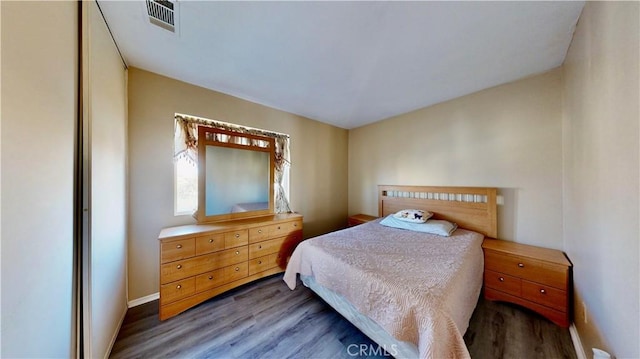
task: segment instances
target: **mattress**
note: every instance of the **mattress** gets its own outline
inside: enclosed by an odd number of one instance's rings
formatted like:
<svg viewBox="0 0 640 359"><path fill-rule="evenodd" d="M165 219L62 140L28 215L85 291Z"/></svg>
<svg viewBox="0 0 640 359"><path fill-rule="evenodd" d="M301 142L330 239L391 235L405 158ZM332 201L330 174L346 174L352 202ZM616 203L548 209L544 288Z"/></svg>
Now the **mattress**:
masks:
<svg viewBox="0 0 640 359"><path fill-rule="evenodd" d="M314 291L321 298L345 318L371 339L378 344L379 348L383 349L395 358L400 359L418 358L419 356L417 345L411 343L399 341L386 332L383 328L370 318L362 314L350 303L342 296L318 284L312 276L300 276L304 285ZM376 352L381 352L376 348L371 348Z"/></svg>
<svg viewBox="0 0 640 359"><path fill-rule="evenodd" d="M288 264L284 279L290 288L294 289L297 283L296 276L310 277L315 284L343 298L360 314L368 318L399 343L415 345L419 358L461 358L470 357L462 337L467 328L481 289L482 279L483 259L481 247L483 236L478 233L461 229L456 230L451 237L445 237L386 227L374 221L365 224L313 238L303 242L296 248Z"/></svg>

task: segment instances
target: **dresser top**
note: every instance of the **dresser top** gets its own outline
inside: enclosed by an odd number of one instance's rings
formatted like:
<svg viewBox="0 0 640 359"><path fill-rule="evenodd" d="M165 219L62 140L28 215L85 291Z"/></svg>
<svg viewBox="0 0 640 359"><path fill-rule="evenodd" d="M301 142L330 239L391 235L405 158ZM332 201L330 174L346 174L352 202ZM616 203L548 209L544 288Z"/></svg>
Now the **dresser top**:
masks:
<svg viewBox="0 0 640 359"><path fill-rule="evenodd" d="M510 241L489 238L485 238L482 246L483 248L509 254L527 257L540 260L559 264L571 267L571 263L562 251L518 243Z"/></svg>
<svg viewBox="0 0 640 359"><path fill-rule="evenodd" d="M158 239L162 240L170 238L173 239L180 237L211 232L227 231L254 227L271 223L272 222L281 222L300 219L304 216L296 213L285 213L281 214L277 214L257 217L210 223L185 225L172 227L163 228L160 233Z"/></svg>

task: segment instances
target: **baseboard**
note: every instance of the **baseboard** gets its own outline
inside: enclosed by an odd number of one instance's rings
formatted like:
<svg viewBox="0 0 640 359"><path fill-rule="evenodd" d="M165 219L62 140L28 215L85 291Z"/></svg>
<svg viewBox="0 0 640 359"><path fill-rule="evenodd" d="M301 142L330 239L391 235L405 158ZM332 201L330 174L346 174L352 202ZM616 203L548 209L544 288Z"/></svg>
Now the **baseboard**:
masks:
<svg viewBox="0 0 640 359"><path fill-rule="evenodd" d="M130 308L138 306L155 300L159 299L159 292L157 292L150 295L132 300L128 302L128 308Z"/></svg>
<svg viewBox="0 0 640 359"><path fill-rule="evenodd" d="M572 323L570 327L569 328L570 335L576 352L577 358L578 359L587 359L587 357L581 342L576 326Z"/></svg>
<svg viewBox="0 0 640 359"><path fill-rule="evenodd" d="M112 350L117 338L127 313L128 308L126 308L123 312L117 327L113 335L110 343L105 354L104 359L109 359Z"/></svg>

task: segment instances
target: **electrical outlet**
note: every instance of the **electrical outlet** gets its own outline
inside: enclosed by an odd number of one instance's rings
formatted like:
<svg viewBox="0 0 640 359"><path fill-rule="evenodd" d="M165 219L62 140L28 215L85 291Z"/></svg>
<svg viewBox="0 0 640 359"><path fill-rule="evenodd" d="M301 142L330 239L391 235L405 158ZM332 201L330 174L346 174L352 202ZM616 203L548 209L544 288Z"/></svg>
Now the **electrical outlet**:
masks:
<svg viewBox="0 0 640 359"><path fill-rule="evenodd" d="M582 306L583 312L584 323L586 324L588 323L587 314L587 309L586 304L583 300L582 302Z"/></svg>

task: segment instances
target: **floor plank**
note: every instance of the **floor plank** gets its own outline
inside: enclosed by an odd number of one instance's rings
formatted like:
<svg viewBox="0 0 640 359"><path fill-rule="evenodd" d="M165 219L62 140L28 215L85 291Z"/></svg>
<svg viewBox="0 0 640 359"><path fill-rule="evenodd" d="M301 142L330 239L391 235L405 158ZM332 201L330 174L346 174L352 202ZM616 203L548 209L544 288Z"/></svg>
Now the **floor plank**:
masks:
<svg viewBox="0 0 640 359"><path fill-rule="evenodd" d="M113 359L132 358L354 358L389 358L388 354L374 351L379 347L307 288L301 285L291 292L283 282L280 274L251 283L221 295L163 322L158 320L158 300L129 309L110 355ZM513 305L485 301L481 297L464 338L472 358L576 358L568 330L561 328L532 312ZM352 345L371 346L374 350L360 357Z"/></svg>

